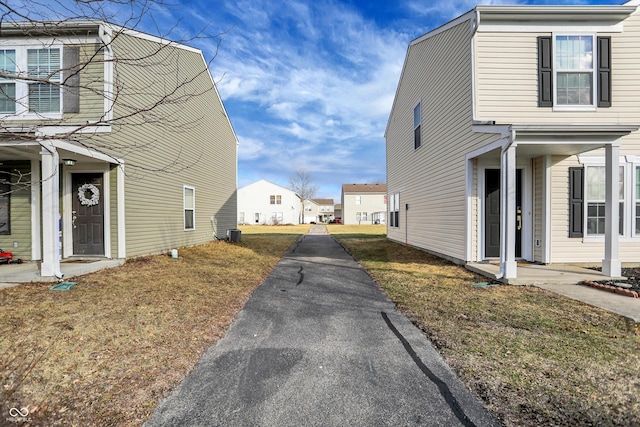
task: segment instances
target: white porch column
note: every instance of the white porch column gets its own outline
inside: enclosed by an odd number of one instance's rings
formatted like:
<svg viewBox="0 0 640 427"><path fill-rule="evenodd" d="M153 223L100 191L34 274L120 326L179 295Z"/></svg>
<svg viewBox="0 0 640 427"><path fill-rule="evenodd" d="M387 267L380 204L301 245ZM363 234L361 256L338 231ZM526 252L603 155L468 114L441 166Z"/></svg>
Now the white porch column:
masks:
<svg viewBox="0 0 640 427"><path fill-rule="evenodd" d="M31 261L42 260L41 233L41 193L40 164L39 160L31 160L31 240L31 248Z"/></svg>
<svg viewBox="0 0 640 427"><path fill-rule="evenodd" d="M42 166L42 248L41 276L45 277L56 276L60 278L62 277L60 270L59 237L59 175L58 154L55 148L49 144L43 143L43 148L41 152Z"/></svg>
<svg viewBox="0 0 640 427"><path fill-rule="evenodd" d="M515 258L515 250L516 238L515 234L516 226L516 147L512 140L512 144L502 151L501 158L501 198L500 217L501 239L500 245L501 269L504 278L508 279L517 277L517 264Z"/></svg>
<svg viewBox="0 0 640 427"><path fill-rule="evenodd" d="M125 204L125 179L124 164L121 162L117 169L117 201L118 243L118 258L122 259L126 258L126 249Z"/></svg>
<svg viewBox="0 0 640 427"><path fill-rule="evenodd" d="M615 143L606 146L605 151L605 173L606 177L605 182L606 187L605 192L605 257L602 263L602 271L605 276L617 277L621 276L621 263L619 259L619 145Z"/></svg>

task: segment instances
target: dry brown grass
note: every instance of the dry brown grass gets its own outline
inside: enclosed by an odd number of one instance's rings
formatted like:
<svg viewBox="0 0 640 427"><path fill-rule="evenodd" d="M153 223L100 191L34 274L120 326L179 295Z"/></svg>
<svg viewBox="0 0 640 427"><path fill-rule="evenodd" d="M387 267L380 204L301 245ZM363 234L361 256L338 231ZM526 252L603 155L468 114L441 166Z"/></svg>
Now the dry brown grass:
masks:
<svg viewBox="0 0 640 427"><path fill-rule="evenodd" d="M624 318L534 287L501 286L482 289L471 287L472 283L487 280L462 268L420 251L379 238L354 234L337 237L364 266L402 311L425 332L464 382L485 401L489 409L508 426L562 425L567 426L640 426L640 335L637 325Z"/></svg>
<svg viewBox="0 0 640 427"><path fill-rule="evenodd" d="M262 281L285 252L308 227L279 227L279 234L267 234L263 227L251 227L251 231L243 229L242 243L238 244L216 242L201 246L181 249L179 260L162 255L139 258L119 267L75 278L77 285L69 291L49 291L50 283L27 284L0 291L0 376L3 386L0 424L16 421L8 417L9 408L28 408L32 425L60 425L105 426L140 425L150 414L160 399L167 395L195 365L201 354L222 336L251 293Z"/></svg>

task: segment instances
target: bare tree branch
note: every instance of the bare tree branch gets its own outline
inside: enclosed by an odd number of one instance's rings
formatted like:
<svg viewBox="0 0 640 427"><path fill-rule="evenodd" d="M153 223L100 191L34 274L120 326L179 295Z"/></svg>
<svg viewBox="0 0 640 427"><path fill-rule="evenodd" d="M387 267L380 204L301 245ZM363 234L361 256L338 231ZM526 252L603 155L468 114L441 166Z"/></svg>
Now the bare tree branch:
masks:
<svg viewBox="0 0 640 427"><path fill-rule="evenodd" d="M319 188L318 186L313 184L313 178L310 172L305 168L298 168L289 176L289 188L297 194L304 200L309 200L314 198Z"/></svg>
<svg viewBox="0 0 640 427"><path fill-rule="evenodd" d="M69 64L60 59L60 66L44 70L23 69L0 55L0 103L14 102L17 107L15 113L0 112L0 142L23 141L45 142L49 139L66 140L108 156L114 160L153 149L158 140L136 140L112 137L96 131L109 126L113 134L127 132L136 127L152 125L165 138L171 134L177 139L188 129L199 126L202 119L201 113L191 110L189 115L180 113L189 103L213 90L211 85L202 84L203 79L211 79L209 68L217 55L224 33L210 34L206 26L188 39L169 41L171 34L180 30L180 21L165 29L153 18L153 12L161 7L179 6L160 0L13 0L1 0L0 5L0 37L15 37L41 41L39 49L70 45L80 49L79 59ZM60 100L66 91L78 93L81 101L109 107L90 119L79 120L82 114L61 111L55 115L38 111L29 104L29 95L17 95L11 82L39 90L60 89ZM162 165L150 165L142 161L127 161L126 173L130 176L147 173L177 173L195 165L203 154L186 157L177 145L172 156ZM192 62L185 62L186 51L177 47L203 39L217 40L215 53L195 69ZM146 28L155 28L158 43L148 43L136 49L127 49L123 40L142 27L143 20ZM43 126L60 129L59 133L41 132ZM111 66L114 74L108 77L100 71ZM99 28L104 28L107 34L99 33ZM150 75L149 70L162 70ZM22 120L27 113L31 119Z"/></svg>

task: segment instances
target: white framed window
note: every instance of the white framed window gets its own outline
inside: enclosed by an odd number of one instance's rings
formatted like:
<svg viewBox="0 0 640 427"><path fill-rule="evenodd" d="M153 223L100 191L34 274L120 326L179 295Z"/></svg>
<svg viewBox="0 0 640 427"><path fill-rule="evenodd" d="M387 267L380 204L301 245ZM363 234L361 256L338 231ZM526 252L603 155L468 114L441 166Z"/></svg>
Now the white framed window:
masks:
<svg viewBox="0 0 640 427"><path fill-rule="evenodd" d="M417 102L419 103L414 107L413 114L413 118L414 124L413 122L414 132L414 149L420 148L421 144L421 102Z"/></svg>
<svg viewBox="0 0 640 427"><path fill-rule="evenodd" d="M595 165L585 165L585 193L586 197L585 210L585 228L587 236L600 236L605 234L605 211L606 207L605 200L605 166ZM625 214L627 210L625 207L625 166L621 164L619 174L620 185L619 200L619 235L626 235L625 224Z"/></svg>
<svg viewBox="0 0 640 427"><path fill-rule="evenodd" d="M17 46L0 49L0 112L4 119L29 118L43 117L48 118L60 118L62 113L62 80L61 76L62 62L62 46L44 46L32 45L30 46Z"/></svg>
<svg viewBox="0 0 640 427"><path fill-rule="evenodd" d="M595 108L597 72L596 65L596 37L592 34L556 34L554 38L554 73L554 107L569 107L573 109L588 108Z"/></svg>
<svg viewBox="0 0 640 427"><path fill-rule="evenodd" d="M282 204L282 196L280 195L270 195L270 204L275 205L275 204L279 205Z"/></svg>
<svg viewBox="0 0 640 427"><path fill-rule="evenodd" d="M361 200L362 196L360 195L356 195L355 198L355 203L356 205L360 205L361 204Z"/></svg>
<svg viewBox="0 0 640 427"><path fill-rule="evenodd" d="M244 224L245 222L245 213L243 212L239 212L239 222L240 224Z"/></svg>
<svg viewBox="0 0 640 427"><path fill-rule="evenodd" d="M16 113L16 80L10 77L16 75L16 53L15 49L1 49L0 54L0 113Z"/></svg>
<svg viewBox="0 0 640 427"><path fill-rule="evenodd" d="M390 195L389 202L389 226L395 228L399 228L399 215L400 197L400 193L398 192Z"/></svg>
<svg viewBox="0 0 640 427"><path fill-rule="evenodd" d="M183 190L183 196L184 218L184 230L195 230L195 189L196 188L184 185Z"/></svg>

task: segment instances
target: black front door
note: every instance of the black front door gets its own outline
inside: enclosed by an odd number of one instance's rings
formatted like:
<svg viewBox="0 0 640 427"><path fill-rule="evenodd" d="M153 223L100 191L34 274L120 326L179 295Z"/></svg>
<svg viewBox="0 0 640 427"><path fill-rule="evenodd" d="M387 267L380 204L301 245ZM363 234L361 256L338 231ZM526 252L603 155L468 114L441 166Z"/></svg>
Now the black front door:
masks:
<svg viewBox="0 0 640 427"><path fill-rule="evenodd" d="M104 204L103 175L100 173L74 173L72 176L72 217L73 251L73 255L104 255Z"/></svg>
<svg viewBox="0 0 640 427"><path fill-rule="evenodd" d="M485 169L485 218L484 222L485 238L485 257L490 258L500 257L500 169ZM516 172L516 234L515 238L516 242L515 253L516 257L522 257L522 194L521 190L522 170L518 169Z"/></svg>

